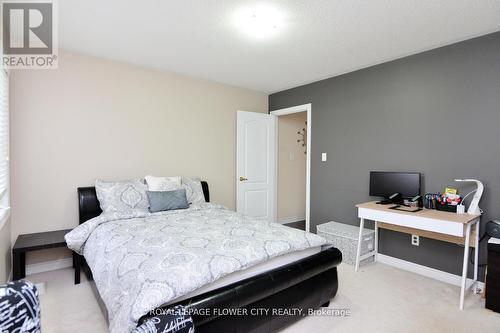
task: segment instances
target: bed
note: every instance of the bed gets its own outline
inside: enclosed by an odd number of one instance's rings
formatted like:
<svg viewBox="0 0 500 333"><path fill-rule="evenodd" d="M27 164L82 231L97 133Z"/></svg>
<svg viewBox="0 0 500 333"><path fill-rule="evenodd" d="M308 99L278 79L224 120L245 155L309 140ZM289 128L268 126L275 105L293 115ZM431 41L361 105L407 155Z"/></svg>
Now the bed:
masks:
<svg viewBox="0 0 500 333"><path fill-rule="evenodd" d="M157 293L153 287L146 295L152 309L168 309L180 305L190 309L197 332L274 332L300 319L310 311L329 304L330 299L334 297L338 289L337 266L342 260L340 251L318 241L317 236L279 225L266 223L263 227L258 222L211 204L208 183L202 182L203 193L207 204L178 215L135 217L124 220L117 218L94 224L92 228L88 227L102 215L94 187L78 187L79 213L80 223L89 235L86 241L93 244L82 251L84 270L91 281L102 311L107 320L110 308L115 318L111 331L116 332L127 331L131 324L121 325L118 307L133 307L124 300L119 299L124 290L108 292L124 282L131 295L136 287L131 281L122 282L121 277L127 275L128 261L133 266L140 256L135 248L129 251L134 252L133 260L127 259L127 265L117 264L118 279L103 271L103 266L112 267L113 263L101 262L106 255L107 247L120 238L109 235L120 230L116 235L124 235L124 231L134 235L150 228L167 228L165 234L172 235L179 223L193 223L191 229L199 228L202 219L207 232L219 233L218 237L230 245L230 256L237 267L231 267L226 257L220 263L219 255L213 272L211 264L214 257L207 266L210 271L185 270L189 260L180 266L165 256L173 250L162 254L165 258L160 265L167 261L175 264L168 266L168 271L155 270L159 264L155 263L152 252L146 252L148 259L140 262L141 267L152 265L154 269L145 270L156 277L140 271L134 273L133 278L138 281L165 280L169 286L175 286L173 297L167 297L165 292ZM259 253L251 246L247 245L243 254L238 253L242 249L241 238L232 238L233 232L240 236L246 229L259 230L251 236L252 242L263 242L266 254ZM133 325L139 324L149 317L143 304L142 308L134 313ZM178 236L184 241L189 240L189 246L200 246L200 237ZM239 315L226 315L221 309L240 309ZM196 258L196 267L205 267L203 258ZM231 231L224 226L218 227L220 220L231 226ZM151 234L147 238L148 248L152 247ZM196 252L182 253L182 259ZM144 297L139 291L135 298ZM101 247L100 252L91 248ZM206 311L206 309L220 309L216 311ZM149 228L143 227L147 221ZM173 242L174 238L170 238L168 242ZM116 305L110 304L116 299ZM160 232L150 231L156 235ZM135 242L141 243L144 239Z"/></svg>

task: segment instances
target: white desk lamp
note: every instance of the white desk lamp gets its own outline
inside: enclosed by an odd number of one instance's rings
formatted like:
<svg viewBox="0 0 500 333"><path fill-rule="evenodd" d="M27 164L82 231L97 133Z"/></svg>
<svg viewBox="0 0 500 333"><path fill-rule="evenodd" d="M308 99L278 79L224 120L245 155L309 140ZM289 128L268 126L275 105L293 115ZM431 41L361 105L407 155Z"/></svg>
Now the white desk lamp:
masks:
<svg viewBox="0 0 500 333"><path fill-rule="evenodd" d="M482 212L480 208L479 207L479 203L483 193L484 189L484 187L481 181L473 179L455 179L456 182L475 182L477 186L478 187L474 190L470 192L462 199L464 199L469 195L475 192L475 193L467 211L468 214L481 214ZM461 205L462 203L463 205L463 200L462 201Z"/></svg>

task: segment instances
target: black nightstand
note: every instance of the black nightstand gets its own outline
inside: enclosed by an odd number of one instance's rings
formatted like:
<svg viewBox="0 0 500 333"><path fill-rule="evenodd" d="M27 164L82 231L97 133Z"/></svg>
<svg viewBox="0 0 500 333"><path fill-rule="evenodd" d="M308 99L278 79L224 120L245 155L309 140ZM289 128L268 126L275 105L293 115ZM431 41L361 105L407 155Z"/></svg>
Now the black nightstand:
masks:
<svg viewBox="0 0 500 333"><path fill-rule="evenodd" d="M47 232L28 234L19 235L12 249L13 263L13 280L18 280L24 278L26 274L25 271L25 254L28 252L45 249L63 247L67 246L63 236L73 229L67 229L65 230L60 230ZM75 284L80 283L80 276L81 256L73 252L73 266L75 269Z"/></svg>

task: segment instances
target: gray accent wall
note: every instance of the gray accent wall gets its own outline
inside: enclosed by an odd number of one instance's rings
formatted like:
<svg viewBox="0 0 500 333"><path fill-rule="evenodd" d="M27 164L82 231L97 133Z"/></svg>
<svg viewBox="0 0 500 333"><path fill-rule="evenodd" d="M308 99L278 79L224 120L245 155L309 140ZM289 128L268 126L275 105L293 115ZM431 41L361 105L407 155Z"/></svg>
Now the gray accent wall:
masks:
<svg viewBox="0 0 500 333"><path fill-rule="evenodd" d="M417 171L423 174L423 192L440 192L446 187L458 187L462 194L474 187L452 182L454 178L476 178L484 181L485 191L480 206L485 211L480 225L483 233L485 223L495 217L500 217L500 32L448 46L273 94L269 98L269 111L312 102L312 131L311 230L316 231L316 225L332 220L357 225L355 204L370 200L368 193L370 170L389 171ZM379 252L388 255L455 274L461 274L463 247L434 240L421 238L419 247L411 246L410 235L385 230L381 230ZM481 245L480 262L485 260L485 244ZM321 162L321 152L328 153L328 162Z"/></svg>

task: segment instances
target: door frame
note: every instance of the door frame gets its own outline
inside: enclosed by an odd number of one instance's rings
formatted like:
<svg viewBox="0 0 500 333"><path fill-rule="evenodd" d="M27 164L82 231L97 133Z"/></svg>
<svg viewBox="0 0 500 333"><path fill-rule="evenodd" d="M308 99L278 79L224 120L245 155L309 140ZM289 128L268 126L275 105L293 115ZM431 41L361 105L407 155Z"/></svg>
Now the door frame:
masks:
<svg viewBox="0 0 500 333"><path fill-rule="evenodd" d="M306 213L305 228L307 232L310 232L310 199L311 177L311 125L312 103L295 106L271 111L270 114L278 117L291 114L302 112L307 112L307 134L306 157ZM275 191L276 213L276 222L278 211L277 207L278 185L278 165L276 162L275 167L275 184L276 188ZM278 122L276 122L276 136L275 140L277 146L278 143ZM278 154L278 149L275 153Z"/></svg>

